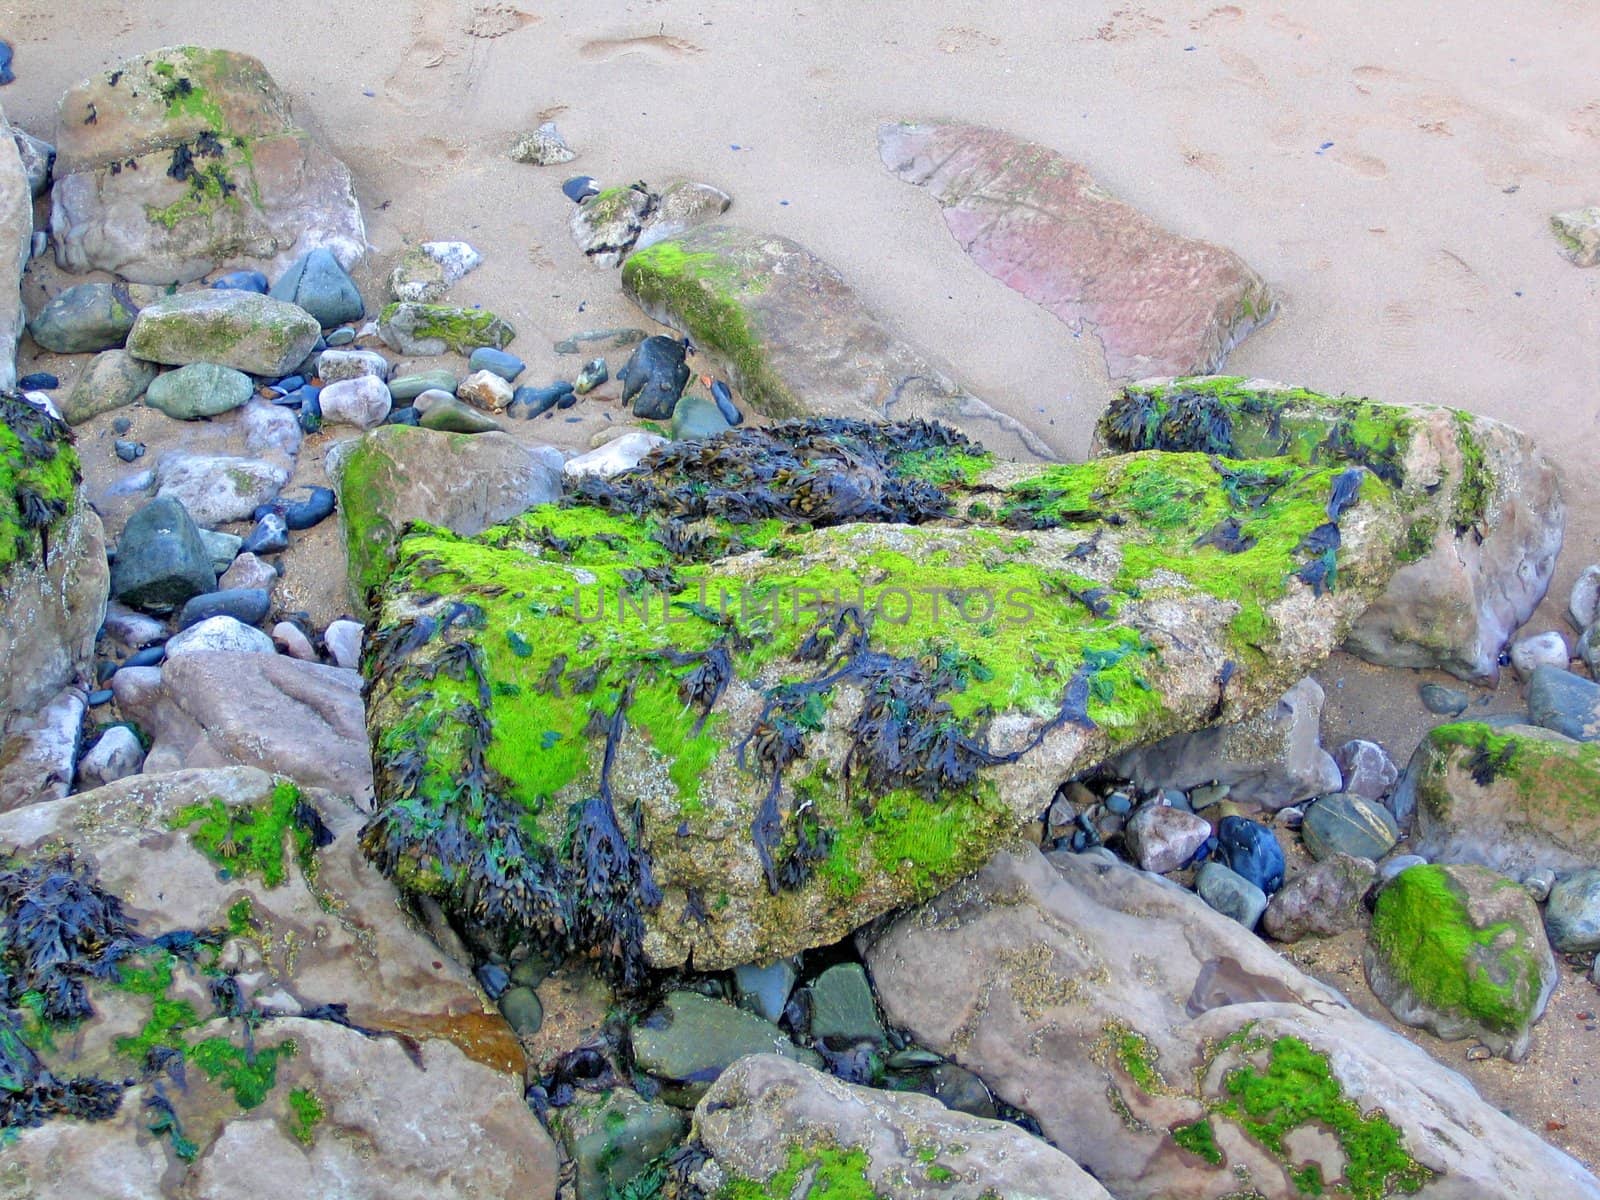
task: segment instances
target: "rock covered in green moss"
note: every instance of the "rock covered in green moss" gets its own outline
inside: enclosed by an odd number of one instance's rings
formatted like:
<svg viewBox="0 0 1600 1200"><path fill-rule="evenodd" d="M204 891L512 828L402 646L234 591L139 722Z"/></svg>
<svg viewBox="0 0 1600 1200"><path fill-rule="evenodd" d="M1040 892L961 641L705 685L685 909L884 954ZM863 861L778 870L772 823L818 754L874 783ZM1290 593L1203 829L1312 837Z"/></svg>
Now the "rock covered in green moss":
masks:
<svg viewBox="0 0 1600 1200"><path fill-rule="evenodd" d="M1240 481L1199 455L1148 454L1043 470L999 466L947 428L804 421L665 447L616 481L580 480L572 504L542 507L471 539L424 528L402 538L368 655L369 717L380 806L368 836L371 852L401 883L512 937L534 937L595 951L630 980L644 963L726 968L832 942L890 907L927 895L969 871L1047 805L1060 779L1124 746L1251 710L1331 649L1387 575L1402 527L1386 484L1367 476L1342 522L1336 581L1314 548L1339 471L1260 462ZM1233 522L1241 543L1222 550L1207 540Z"/></svg>
<svg viewBox="0 0 1600 1200"><path fill-rule="evenodd" d="M492 313L479 309L395 301L384 308L379 320L379 333L385 343L402 356L432 356L451 351L465 355L481 345L502 349L515 338L516 332L509 324Z"/></svg>
<svg viewBox="0 0 1600 1200"><path fill-rule="evenodd" d="M69 271L106 270L138 283L167 284L195 279L219 265L258 265L272 277L310 250L324 246L348 266L365 254L365 231L348 170L295 124L288 100L258 59L232 52L187 46L162 49L130 59L68 90L61 99L50 229L59 265Z"/></svg>
<svg viewBox="0 0 1600 1200"><path fill-rule="evenodd" d="M1408 523L1401 570L1352 631L1348 649L1379 665L1442 668L1468 680L1491 681L1497 677L1499 650L1544 597L1562 541L1565 509L1554 467L1525 434L1501 422L1457 410L1420 404L1393 405L1326 395L1264 381L1215 376L1135 383L1113 402L1097 425L1097 439L1114 453L1142 449L1190 450L1230 457L1284 456L1306 464L1357 463L1398 488Z"/></svg>
<svg viewBox="0 0 1600 1200"><path fill-rule="evenodd" d="M1600 863L1600 744L1576 742L1552 731L1532 726L1493 727L1483 723L1463 722L1436 727L1421 741L1396 789L1393 802L1402 819L1414 815L1413 846L1417 852L1436 860L1477 863L1519 877L1536 868L1574 869Z"/></svg>
<svg viewBox="0 0 1600 1200"><path fill-rule="evenodd" d="M1519 883L1480 866L1431 864L1406 868L1379 892L1364 957L1366 975L1373 992L1397 1018L1447 1039L1473 1037L1514 1061L1520 1061L1530 1048L1532 1026L1540 1018L1557 981L1556 965L1537 906Z"/></svg>
<svg viewBox="0 0 1600 1200"><path fill-rule="evenodd" d="M71 425L79 425L100 414L132 404L142 396L160 371L157 366L120 349L99 352L85 366L60 404L63 417Z"/></svg>
<svg viewBox="0 0 1600 1200"><path fill-rule="evenodd" d="M979 1074L1001 1100L1027 1107L1049 1139L1118 1197L1249 1197L1291 1200L1320 1195L1365 1200L1570 1196L1596 1200L1600 1180L1484 1101L1462 1077L1361 1012L1185 889L1117 862L1028 849L1001 852L975 876L877 931L864 950L888 1022Z"/></svg>
<svg viewBox="0 0 1600 1200"><path fill-rule="evenodd" d="M217 416L243 406L250 400L254 390L251 380L243 372L211 363L195 363L158 376L146 389L146 403L175 419L192 420Z"/></svg>
<svg viewBox="0 0 1600 1200"><path fill-rule="evenodd" d="M215 364L253 375L276 378L286 375L308 356L322 331L316 320L297 306L254 293L235 289L206 289L166 297L142 308L127 339L128 352L146 361L179 366L201 363Z"/></svg>
<svg viewBox="0 0 1600 1200"><path fill-rule="evenodd" d="M837 416L859 419L939 419L957 428L1001 454L1030 462L1056 457L1037 435L965 390L897 336L867 308L838 271L792 240L721 225L704 225L635 252L622 267L623 289L649 316L688 335L701 355L709 355L755 409L776 417Z"/></svg>
<svg viewBox="0 0 1600 1200"><path fill-rule="evenodd" d="M1047 1200L1111 1200L1109 1193L1065 1154L1014 1125L954 1112L928 1096L859 1087L775 1055L746 1057L722 1075L697 1110L694 1131L716 1162L727 1200L784 1200L796 1194L854 1200L976 1200L997 1196L1027 1196Z"/></svg>
<svg viewBox="0 0 1600 1200"><path fill-rule="evenodd" d="M1600 205L1555 213L1551 218L1551 228L1563 256L1578 267L1589 267L1600 264Z"/></svg>

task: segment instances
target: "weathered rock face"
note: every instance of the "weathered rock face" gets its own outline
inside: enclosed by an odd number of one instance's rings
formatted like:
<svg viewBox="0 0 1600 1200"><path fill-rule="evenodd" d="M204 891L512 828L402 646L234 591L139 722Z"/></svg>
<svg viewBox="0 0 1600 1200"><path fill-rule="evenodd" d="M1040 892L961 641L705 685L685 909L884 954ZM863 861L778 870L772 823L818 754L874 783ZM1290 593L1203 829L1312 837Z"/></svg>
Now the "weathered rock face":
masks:
<svg viewBox="0 0 1600 1200"><path fill-rule="evenodd" d="M81 497L77 459L66 426L14 393L0 391L0 665L0 728L14 713L34 714L69 683L86 674L106 604L109 574L100 519Z"/></svg>
<svg viewBox="0 0 1600 1200"><path fill-rule="evenodd" d="M1230 798L1275 810L1339 788L1341 781L1336 763L1321 746L1319 724L1325 693L1316 681L1307 677L1294 685L1267 710L1238 723L1214 725L1133 750L1114 761L1113 771L1148 790L1172 787L1184 789L1212 782L1228 785Z"/></svg>
<svg viewBox="0 0 1600 1200"><path fill-rule="evenodd" d="M258 766L365 802L371 795L370 763L364 736L364 715L358 673L273 654L268 639L265 653L200 650L172 654L161 668L127 668L112 678L120 709L153 739L145 764L148 772L239 764Z"/></svg>
<svg viewBox="0 0 1600 1200"><path fill-rule="evenodd" d="M78 686L67 686L37 711L10 714L4 725L0 745L0 811L64 797L71 788L86 703L85 692Z"/></svg>
<svg viewBox="0 0 1600 1200"><path fill-rule="evenodd" d="M54 1120L17 1132L7 1147L7 1186L19 1194L103 1195L110 1163L122 1195L210 1197L295 1191L412 1197L486 1195L554 1196L555 1148L521 1099L522 1050L504 1021L484 1003L466 968L446 958L396 905L393 888L366 863L355 842L362 815L340 799L275 781L261 770L235 768L131 778L85 794L0 816L0 844L19 850L25 863L49 863L62 843L96 866L95 888L120 900L137 937L206 930L192 946L137 943L105 977L84 976L89 1017L66 1037L46 1021L21 1028L22 1042L60 1075L134 1078L112 1120ZM345 1004L349 1025L311 1017L328 1004ZM248 1043L236 1013L259 1012ZM169 1047L164 1058L145 1059L149 1047Z"/></svg>
<svg viewBox="0 0 1600 1200"><path fill-rule="evenodd" d="M1537 907L1520 883L1479 866L1430 864L1410 867L1388 882L1378 895L1364 958L1366 977L1374 993L1398 1019L1447 1039L1473 1037L1512 1060L1521 1061L1531 1045L1533 1023L1538 1021L1557 982L1557 968Z"/></svg>
<svg viewBox="0 0 1600 1200"><path fill-rule="evenodd" d="M725 968L831 942L892 907L929 894L980 864L999 841L1044 810L1061 780L1128 744L1236 715L1264 702L1331 648L1386 574L1402 524L1384 483L1369 476L1343 522L1339 585L1320 594L1297 575L1340 471L1256 463L1259 478L1234 494L1205 456L1150 454L1040 470L1001 465L940 426L798 422L661 449L630 475L577 481L574 506L545 506L470 540L427 529L402 539L368 651L369 713L380 805L368 844L401 884L460 905L469 894L506 936L571 937L619 962ZM1194 543L1233 519L1254 543L1236 554ZM497 856L487 879L483 854L508 836L520 855Z"/></svg>
<svg viewBox="0 0 1600 1200"><path fill-rule="evenodd" d="M1576 742L1554 732L1526 725L1496 729L1476 722L1437 726L1420 743L1395 793L1394 804L1401 819L1415 814L1413 845L1415 851L1437 861L1477 863L1518 878L1534 868L1574 869L1600 863L1600 744Z"/></svg>
<svg viewBox="0 0 1600 1200"><path fill-rule="evenodd" d="M891 925L869 948L866 957L890 1021L979 1074L1005 1100L1028 1108L1050 1139L1117 1196L1133 1200L1200 1200L1240 1194L1287 1200L1318 1192L1380 1199L1392 1195L1481 1200L1600 1196L1600 1180L1483 1101L1468 1084L1417 1048L1370 1020L1182 888L1117 864L1030 851L1001 853L974 878Z"/></svg>
<svg viewBox="0 0 1600 1200"><path fill-rule="evenodd" d="M789 239L709 224L632 254L621 271L624 290L652 318L689 335L700 353L710 355L756 409L776 417L829 416L881 420L937 419L955 427L1003 456L1031 462L1055 457L1035 434L963 389L870 313L838 271Z"/></svg>
<svg viewBox="0 0 1600 1200"><path fill-rule="evenodd" d="M16 346L26 319L20 292L21 275L31 253L32 219L32 195L29 180L3 109L0 109L0 389L11 389L16 383L15 358Z"/></svg>
<svg viewBox="0 0 1600 1200"><path fill-rule="evenodd" d="M1262 279L1234 253L1216 245L1175 234L1106 192L1085 168L1050 149L997 130L967 125L890 123L879 128L878 145L883 165L906 182L928 187L939 202L946 225L963 249L989 274L1043 306L1075 330L1088 329L1100 340L1110 376L1119 379L1212 372L1220 368L1231 348L1274 315L1278 304Z"/></svg>
<svg viewBox="0 0 1600 1200"><path fill-rule="evenodd" d="M401 426L386 426L368 434L331 459L329 473L338 494L338 509L345 533L350 596L360 612L367 613L368 593L388 575L400 534L409 522L418 521L469 536L515 516L535 505L554 502L560 495L560 454L526 447L504 433L452 434Z"/></svg>
<svg viewBox="0 0 1600 1200"><path fill-rule="evenodd" d="M1214 377L1144 382L1126 389L1101 418L1096 436L1112 452L1151 449L1202 451L1228 457L1282 454L1310 464L1339 460L1358 463L1400 489L1411 520L1400 567L1391 584L1356 625L1347 648L1378 665L1441 668L1468 680L1494 681L1501 647L1544 598L1562 542L1565 509L1554 467L1523 433L1498 421L1457 410L1421 405L1381 405L1350 398L1333 398L1267 381Z"/></svg>
<svg viewBox="0 0 1600 1200"><path fill-rule="evenodd" d="M869 1194L889 1200L929 1200L934 1197L974 1200L989 1196L1026 1196L1052 1200L1110 1200L1110 1194L1066 1155L1013 1125L954 1112L930 1097L858 1087L776 1055L754 1055L740 1060L720 1077L697 1109L694 1130L733 1189L753 1185L758 1194L788 1197L798 1180L814 1170L819 1178L859 1181Z"/></svg>
<svg viewBox="0 0 1600 1200"><path fill-rule="evenodd" d="M67 91L60 105L51 229L59 265L69 271L105 270L140 283L164 284L194 280L222 263L257 266L272 278L312 248L326 247L347 267L365 253L365 231L348 170L295 125L286 96L257 59L227 51L179 46L134 58Z"/></svg>

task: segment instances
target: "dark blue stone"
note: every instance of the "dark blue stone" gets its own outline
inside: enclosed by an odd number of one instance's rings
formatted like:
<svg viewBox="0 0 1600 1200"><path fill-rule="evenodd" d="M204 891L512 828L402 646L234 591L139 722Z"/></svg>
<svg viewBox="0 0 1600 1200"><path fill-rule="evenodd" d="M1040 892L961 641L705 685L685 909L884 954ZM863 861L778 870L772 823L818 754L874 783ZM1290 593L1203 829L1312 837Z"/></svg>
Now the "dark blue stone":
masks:
<svg viewBox="0 0 1600 1200"><path fill-rule="evenodd" d="M556 402L556 408L565 410L571 408L576 404L578 397L575 392L569 391L558 398Z"/></svg>
<svg viewBox="0 0 1600 1200"><path fill-rule="evenodd" d="M119 668L119 664L109 660L101 660L96 664L95 675L97 683L105 683Z"/></svg>
<svg viewBox="0 0 1600 1200"><path fill-rule="evenodd" d="M324 247L311 251L293 264L269 291L271 297L297 305L318 320L325 329L360 319L364 313L364 305L356 286L331 252Z"/></svg>
<svg viewBox="0 0 1600 1200"><path fill-rule="evenodd" d="M259 555L277 553L287 549L289 543L287 523L282 515L276 512L269 512L260 518L242 545L241 551Z"/></svg>
<svg viewBox="0 0 1600 1200"><path fill-rule="evenodd" d="M491 347L479 347L472 352L469 358L468 367L471 372L486 370L509 382L515 380L525 369L525 363L516 356Z"/></svg>
<svg viewBox="0 0 1600 1200"><path fill-rule="evenodd" d="M88 704L92 707L101 706L111 702L114 697L114 692L110 689L101 689L88 693Z"/></svg>
<svg viewBox="0 0 1600 1200"><path fill-rule="evenodd" d="M711 386L712 395L720 413L730 426L737 426L743 423L743 414L732 401L731 392L727 384L720 380L714 380Z"/></svg>
<svg viewBox="0 0 1600 1200"><path fill-rule="evenodd" d="M509 973L504 967L493 963L484 963L478 967L476 972L478 980L491 1000L496 1000L508 987L510 983Z"/></svg>
<svg viewBox="0 0 1600 1200"><path fill-rule="evenodd" d="M335 508L335 493L327 487L312 486L308 498L288 503L280 503L280 510L289 531L297 531L312 528L332 514Z"/></svg>
<svg viewBox="0 0 1600 1200"><path fill-rule="evenodd" d="M318 433L322 427L322 415L319 398L319 394L310 394L313 389L307 388L297 393L302 399L300 406L300 424L305 433Z"/></svg>
<svg viewBox="0 0 1600 1200"><path fill-rule="evenodd" d="M621 403L632 401L634 415L643 419L669 420L691 374L685 361L686 347L684 341L663 335L656 335L644 340L634 351L616 378L622 384Z"/></svg>
<svg viewBox="0 0 1600 1200"><path fill-rule="evenodd" d="M269 289L269 283L265 275L257 271L234 271L222 275L210 284L210 288L222 290L239 290L267 294Z"/></svg>
<svg viewBox="0 0 1600 1200"><path fill-rule="evenodd" d="M0 41L0 86L7 85L14 81L15 76L11 69L14 53L12 46L8 42Z"/></svg>
<svg viewBox="0 0 1600 1200"><path fill-rule="evenodd" d="M305 386L306 380L302 375L291 375L278 380L274 385L281 393L286 394L293 392Z"/></svg>
<svg viewBox="0 0 1600 1200"><path fill-rule="evenodd" d="M1286 863L1282 851L1272 831L1258 823L1238 816L1227 816L1219 823L1217 854L1219 861L1269 895L1282 886Z"/></svg>
<svg viewBox="0 0 1600 1200"><path fill-rule="evenodd" d="M384 424L418 426L420 422L420 415L414 406L406 406L399 408L392 409L385 420Z"/></svg>
<svg viewBox="0 0 1600 1200"><path fill-rule="evenodd" d="M575 203L579 203L591 197L599 194L600 190L595 180L588 176L579 176L567 180L562 186L563 193Z"/></svg>
<svg viewBox="0 0 1600 1200"><path fill-rule="evenodd" d="M120 664L119 669L133 667L157 666L161 664L165 657L165 650L164 645L156 645L142 649L131 655Z"/></svg>
<svg viewBox="0 0 1600 1200"><path fill-rule="evenodd" d="M542 388L522 387L515 390L513 397L512 404L521 408L524 418L529 419L536 417L550 410L565 396L574 395L571 382L559 381Z"/></svg>
<svg viewBox="0 0 1600 1200"><path fill-rule="evenodd" d="M55 375L45 372L36 372L24 376L16 382L18 389L22 391L39 390L52 390L59 387L59 380Z"/></svg>
<svg viewBox="0 0 1600 1200"><path fill-rule="evenodd" d="M114 443L114 451L122 461L130 463L135 461L145 453L145 448L143 444L135 441L116 439Z"/></svg>
<svg viewBox="0 0 1600 1200"><path fill-rule="evenodd" d="M270 609L270 593L264 588L234 588L195 596L184 604L178 618L178 629L186 629L204 620L221 615L230 616L247 625L256 625L265 619Z"/></svg>

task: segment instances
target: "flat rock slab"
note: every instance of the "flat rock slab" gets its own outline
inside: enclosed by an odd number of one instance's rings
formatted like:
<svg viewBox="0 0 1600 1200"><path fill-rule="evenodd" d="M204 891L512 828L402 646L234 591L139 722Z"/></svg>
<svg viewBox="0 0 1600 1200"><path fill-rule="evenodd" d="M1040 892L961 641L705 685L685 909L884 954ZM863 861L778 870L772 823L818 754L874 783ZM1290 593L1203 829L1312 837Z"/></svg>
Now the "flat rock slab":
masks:
<svg viewBox="0 0 1600 1200"><path fill-rule="evenodd" d="M68 271L106 270L138 283L167 284L195 279L221 264L258 266L273 278L309 250L326 247L348 266L366 251L365 231L348 170L294 123L288 100L258 59L228 51L176 46L133 58L68 90L61 100L50 224L58 264Z"/></svg>
<svg viewBox="0 0 1600 1200"><path fill-rule="evenodd" d="M1485 1102L1465 1080L1294 967L1249 933L1176 884L1103 859L1026 850L1000 853L977 875L891 925L867 948L867 962L890 1022L980 1075L998 1097L1028 1109L1048 1137L1118 1197L1208 1198L1248 1195L1268 1200L1298 1200L1309 1193L1377 1198L1413 1194L1423 1200L1596 1200L1600 1185L1582 1166Z"/></svg>
<svg viewBox="0 0 1600 1200"><path fill-rule="evenodd" d="M1220 367L1232 347L1275 314L1278 302L1262 279L1231 250L1169 231L1128 204L1109 195L1084 167L1046 147L994 129L968 125L890 123L879 128L878 141L881 161L902 180L929 188L941 206L945 223L963 249L989 274L1049 310L1075 330L1088 329L1101 341L1109 374L1116 379L1210 372Z"/></svg>
<svg viewBox="0 0 1600 1200"><path fill-rule="evenodd" d="M634 253L622 267L623 290L652 318L688 334L698 351L711 356L757 410L775 417L834 416L881 420L937 419L956 428L1005 457L1026 461L1051 460L1056 456L1036 434L967 391L901 338L866 307L837 270L789 238L708 224Z"/></svg>

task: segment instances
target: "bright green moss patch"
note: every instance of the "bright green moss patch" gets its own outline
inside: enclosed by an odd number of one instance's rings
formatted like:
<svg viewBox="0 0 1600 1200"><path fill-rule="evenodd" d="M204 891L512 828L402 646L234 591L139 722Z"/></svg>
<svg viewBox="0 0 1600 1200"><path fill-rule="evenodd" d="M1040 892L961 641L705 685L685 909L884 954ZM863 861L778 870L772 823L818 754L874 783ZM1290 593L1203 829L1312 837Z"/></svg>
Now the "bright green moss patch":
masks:
<svg viewBox="0 0 1600 1200"><path fill-rule="evenodd" d="M878 1196L868 1177L869 1162L864 1151L854 1148L846 1150L824 1142L809 1146L797 1143L791 1145L784 1168L764 1182L735 1178L728 1179L717 1194L716 1200L875 1200ZM938 1168L929 1168L929 1179ZM803 1190L796 1190L803 1179L805 1183Z"/></svg>
<svg viewBox="0 0 1600 1200"><path fill-rule="evenodd" d="M293 856L304 874L314 874L313 833L295 816L302 797L294 784L278 783L267 801L247 806L229 806L220 798L183 807L167 817L170 829L189 830L192 843L210 859L236 877L258 876L269 889L283 884L286 875L284 836L291 838Z"/></svg>
<svg viewBox="0 0 1600 1200"><path fill-rule="evenodd" d="M1156 1066L1156 1050L1145 1036L1125 1027L1113 1027L1110 1031L1112 1052L1116 1055L1117 1062L1140 1089L1154 1095L1167 1089Z"/></svg>
<svg viewBox="0 0 1600 1200"><path fill-rule="evenodd" d="M931 448L898 456L897 465L901 472L912 478L922 479L941 487L954 484L973 485L983 473L994 465L993 455L986 453L974 454L951 448Z"/></svg>
<svg viewBox="0 0 1600 1200"><path fill-rule="evenodd" d="M1465 771L1476 785L1486 788L1504 782L1524 801L1537 805L1544 811L1572 819L1600 818L1600 742L1574 742L1503 731L1482 723L1460 722L1433 728L1426 741L1432 751L1429 766L1433 779L1424 779L1418 801L1438 810L1449 804L1448 794L1437 784L1452 764Z"/></svg>
<svg viewBox="0 0 1600 1200"><path fill-rule="evenodd" d="M398 316L408 313L410 335L417 339L436 339L442 341L447 349L463 355L480 346L503 348L515 338L515 331L509 324L491 312L479 309L395 301L384 308L380 317L380 324L386 326L393 324Z"/></svg>
<svg viewBox="0 0 1600 1200"><path fill-rule="evenodd" d="M287 1100L289 1111L289 1127L293 1136L304 1145L311 1145L315 1139L315 1130L325 1116L325 1109L321 1100L313 1090L305 1087L298 1087L290 1091Z"/></svg>
<svg viewBox="0 0 1600 1200"><path fill-rule="evenodd" d="M232 1093L240 1108L248 1110L259 1106L276 1084L278 1061L295 1055L296 1045L290 1038L274 1046L236 1046L226 1037L212 1037L202 1040L190 1049L189 1058L218 1086Z"/></svg>
<svg viewBox="0 0 1600 1200"><path fill-rule="evenodd" d="M0 579L13 562L40 554L72 505L80 471L68 427L13 393L0 392Z"/></svg>
<svg viewBox="0 0 1600 1200"><path fill-rule="evenodd" d="M1456 530L1459 534L1484 523L1489 498L1493 489L1493 478L1481 445L1472 432L1470 414L1458 411L1454 414L1457 447L1461 457L1463 475L1458 485L1452 510L1452 519Z"/></svg>
<svg viewBox="0 0 1600 1200"><path fill-rule="evenodd" d="M1213 1166L1222 1164L1223 1158L1222 1152L1216 1141L1215 1133L1208 1118L1185 1125L1176 1126L1171 1131L1172 1138L1180 1147L1202 1158Z"/></svg>

